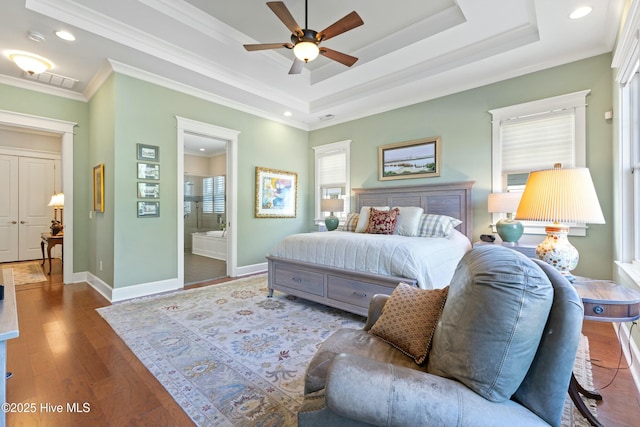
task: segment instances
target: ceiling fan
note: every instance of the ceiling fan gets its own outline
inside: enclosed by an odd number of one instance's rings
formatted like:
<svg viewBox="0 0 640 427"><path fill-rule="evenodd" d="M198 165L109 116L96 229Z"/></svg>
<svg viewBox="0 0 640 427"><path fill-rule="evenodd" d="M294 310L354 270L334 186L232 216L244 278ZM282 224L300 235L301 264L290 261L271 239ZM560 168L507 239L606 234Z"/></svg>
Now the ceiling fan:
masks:
<svg viewBox="0 0 640 427"><path fill-rule="evenodd" d="M320 43L364 24L360 16L354 11L337 21L320 32L308 29L307 14L307 0L305 0L305 29L301 29L285 5L283 1L267 2L267 5L292 33L290 43L247 44L243 45L247 51L251 51L284 48L293 49L295 57L289 74L299 74L302 70L304 63L314 60L319 54L350 67L356 62L358 58L324 47L319 47Z"/></svg>

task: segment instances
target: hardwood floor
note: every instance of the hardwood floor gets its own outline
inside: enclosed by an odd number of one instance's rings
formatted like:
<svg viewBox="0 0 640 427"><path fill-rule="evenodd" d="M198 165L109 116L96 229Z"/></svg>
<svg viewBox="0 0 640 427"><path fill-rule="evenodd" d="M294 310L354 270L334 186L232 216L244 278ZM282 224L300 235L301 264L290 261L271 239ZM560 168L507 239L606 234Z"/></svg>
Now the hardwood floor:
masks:
<svg viewBox="0 0 640 427"><path fill-rule="evenodd" d="M55 259L52 273L47 282L17 286L16 293L19 317L20 337L8 341L8 358L7 369L14 374L7 382L7 401L23 411L7 413L7 426L193 426L193 422L99 315L94 309L108 305L107 301L86 283L62 285L61 263ZM628 369L619 371L611 385L601 391L604 399L598 406L599 418L605 426L638 426L640 418L640 395L636 389ZM585 322L583 332L589 337L595 387L599 388L612 381L619 358L619 346L612 327L609 323ZM58 404L62 406L62 412L54 412Z"/></svg>

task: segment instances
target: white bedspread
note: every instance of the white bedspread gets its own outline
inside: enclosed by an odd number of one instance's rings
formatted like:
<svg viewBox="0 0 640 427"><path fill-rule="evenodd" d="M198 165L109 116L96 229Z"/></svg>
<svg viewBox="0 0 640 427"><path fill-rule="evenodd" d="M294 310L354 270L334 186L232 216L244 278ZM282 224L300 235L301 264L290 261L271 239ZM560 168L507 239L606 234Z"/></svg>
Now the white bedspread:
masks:
<svg viewBox="0 0 640 427"><path fill-rule="evenodd" d="M447 286L461 257L472 247L468 238L455 229L449 238L409 237L394 235L382 235L337 231L298 234L287 236L270 252L271 256L361 272L417 279L419 287L424 289L441 288Z"/></svg>

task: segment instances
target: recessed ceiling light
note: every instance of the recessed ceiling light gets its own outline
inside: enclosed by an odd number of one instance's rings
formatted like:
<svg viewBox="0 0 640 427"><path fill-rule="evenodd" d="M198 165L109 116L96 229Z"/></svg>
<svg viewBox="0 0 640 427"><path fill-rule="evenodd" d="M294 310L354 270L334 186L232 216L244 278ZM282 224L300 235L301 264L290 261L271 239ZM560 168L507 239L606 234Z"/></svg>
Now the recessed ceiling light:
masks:
<svg viewBox="0 0 640 427"><path fill-rule="evenodd" d="M292 116L292 112L288 111L285 111L283 114L285 115L283 116L290 117Z"/></svg>
<svg viewBox="0 0 640 427"><path fill-rule="evenodd" d="M198 150L202 152L206 151L205 148L201 148Z"/></svg>
<svg viewBox="0 0 640 427"><path fill-rule="evenodd" d="M60 30L55 32L56 36L66 41L74 41L76 40L75 36L71 33L65 30Z"/></svg>
<svg viewBox="0 0 640 427"><path fill-rule="evenodd" d="M590 6L582 6L577 8L569 15L570 19L579 19L591 13L592 9Z"/></svg>

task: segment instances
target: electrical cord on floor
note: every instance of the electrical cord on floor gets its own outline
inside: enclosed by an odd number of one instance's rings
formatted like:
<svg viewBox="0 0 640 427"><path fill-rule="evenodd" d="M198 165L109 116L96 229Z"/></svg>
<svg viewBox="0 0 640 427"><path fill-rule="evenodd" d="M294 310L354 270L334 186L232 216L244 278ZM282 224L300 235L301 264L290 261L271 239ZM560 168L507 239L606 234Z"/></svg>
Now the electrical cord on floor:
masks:
<svg viewBox="0 0 640 427"><path fill-rule="evenodd" d="M610 370L615 370L614 374L610 381L605 385L594 390L596 391L603 390L610 386L614 381L617 376L619 371L623 369L629 369L633 364L633 352L631 351L632 333L635 326L637 326L637 322L633 321L630 329L629 330L628 345L628 349L630 356L630 361L626 367L621 367L623 353L624 354L622 346L620 346L620 351L618 363L618 367L610 367L598 364L591 360L592 365L602 368ZM620 337L620 330L622 325L618 323L618 330L615 336Z"/></svg>

